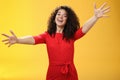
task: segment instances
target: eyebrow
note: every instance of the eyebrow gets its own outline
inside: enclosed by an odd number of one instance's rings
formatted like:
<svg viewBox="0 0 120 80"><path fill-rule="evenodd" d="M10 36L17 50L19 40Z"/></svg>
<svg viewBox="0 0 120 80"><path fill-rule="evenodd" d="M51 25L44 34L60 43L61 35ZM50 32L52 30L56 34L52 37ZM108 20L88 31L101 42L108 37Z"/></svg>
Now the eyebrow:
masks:
<svg viewBox="0 0 120 80"><path fill-rule="evenodd" d="M59 10L57 13L61 13ZM64 13L64 15L67 15L67 13Z"/></svg>

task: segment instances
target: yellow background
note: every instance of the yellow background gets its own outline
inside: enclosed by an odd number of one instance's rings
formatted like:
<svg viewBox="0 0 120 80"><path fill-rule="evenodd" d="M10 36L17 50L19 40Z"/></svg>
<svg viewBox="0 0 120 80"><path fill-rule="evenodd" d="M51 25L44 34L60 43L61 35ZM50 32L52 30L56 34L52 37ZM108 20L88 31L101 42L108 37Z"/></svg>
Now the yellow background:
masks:
<svg viewBox="0 0 120 80"><path fill-rule="evenodd" d="M79 80L120 80L120 24L120 17L119 0L0 0L0 34L5 33L11 35L8 30L13 30L15 34L19 37L27 35L35 35L39 34L43 32L47 29L47 21L51 12L58 6L63 5L67 5L72 7L80 19L81 27L93 14L93 3L96 2L98 7L105 2L107 2L110 7L111 5L111 9L110 13L108 13L109 17L100 19L88 33L82 38L75 43L75 63L77 70L79 78ZM5 37L0 35L0 76L0 80L45 80L45 78L47 70L48 62L48 58L47 54L46 47L44 44L38 45L30 45L16 44L12 46L9 48L1 42L2 39L5 39Z"/></svg>

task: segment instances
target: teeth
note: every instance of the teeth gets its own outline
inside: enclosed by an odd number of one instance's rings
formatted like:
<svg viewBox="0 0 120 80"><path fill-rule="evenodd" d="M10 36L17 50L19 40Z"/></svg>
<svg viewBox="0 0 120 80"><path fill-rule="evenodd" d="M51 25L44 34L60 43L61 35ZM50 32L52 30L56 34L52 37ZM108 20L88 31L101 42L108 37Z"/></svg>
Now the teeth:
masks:
<svg viewBox="0 0 120 80"><path fill-rule="evenodd" d="M64 22L62 20L58 20L60 22Z"/></svg>

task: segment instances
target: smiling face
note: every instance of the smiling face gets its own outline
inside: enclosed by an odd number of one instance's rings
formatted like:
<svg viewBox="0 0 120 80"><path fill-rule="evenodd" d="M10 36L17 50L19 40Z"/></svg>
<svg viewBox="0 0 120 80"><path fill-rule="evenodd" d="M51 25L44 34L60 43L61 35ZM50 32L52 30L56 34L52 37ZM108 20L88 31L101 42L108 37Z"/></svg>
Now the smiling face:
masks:
<svg viewBox="0 0 120 80"><path fill-rule="evenodd" d="M74 11L68 6L60 6L56 8L55 8L53 12L52 12L48 21L48 27L47 32L52 36L54 34L59 33L63 33L63 38L67 39L65 40L70 40L72 37L73 39L73 37L75 33L80 27L79 19L78 18Z"/></svg>
<svg viewBox="0 0 120 80"><path fill-rule="evenodd" d="M55 22L57 27L59 27L63 28L65 25L67 21L67 12L63 9L62 9L58 10L58 11L55 18Z"/></svg>

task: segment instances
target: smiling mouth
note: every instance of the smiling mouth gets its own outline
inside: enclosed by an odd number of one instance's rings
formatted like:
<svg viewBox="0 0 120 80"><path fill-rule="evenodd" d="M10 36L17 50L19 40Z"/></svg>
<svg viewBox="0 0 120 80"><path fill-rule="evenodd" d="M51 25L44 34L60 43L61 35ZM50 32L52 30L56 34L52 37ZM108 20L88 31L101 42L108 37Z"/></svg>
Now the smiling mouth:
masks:
<svg viewBox="0 0 120 80"><path fill-rule="evenodd" d="M62 23L64 21L62 20L57 19L57 21Z"/></svg>

